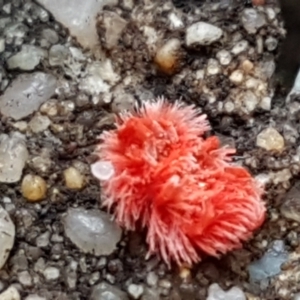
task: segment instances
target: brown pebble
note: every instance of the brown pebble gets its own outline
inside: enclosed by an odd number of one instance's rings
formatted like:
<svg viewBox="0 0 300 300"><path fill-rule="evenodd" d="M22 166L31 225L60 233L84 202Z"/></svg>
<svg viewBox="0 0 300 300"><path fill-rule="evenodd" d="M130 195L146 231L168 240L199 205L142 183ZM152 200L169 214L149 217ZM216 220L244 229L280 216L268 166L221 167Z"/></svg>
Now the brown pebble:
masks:
<svg viewBox="0 0 300 300"><path fill-rule="evenodd" d="M252 0L252 4L256 6L260 6L265 5L265 0Z"/></svg>

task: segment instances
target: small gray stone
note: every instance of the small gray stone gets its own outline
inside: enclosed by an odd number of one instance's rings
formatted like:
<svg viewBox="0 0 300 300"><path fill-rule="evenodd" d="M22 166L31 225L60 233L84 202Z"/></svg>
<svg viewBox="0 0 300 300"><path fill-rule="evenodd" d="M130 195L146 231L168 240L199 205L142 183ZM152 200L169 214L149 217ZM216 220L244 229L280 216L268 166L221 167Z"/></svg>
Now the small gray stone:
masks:
<svg viewBox="0 0 300 300"><path fill-rule="evenodd" d="M186 45L189 47L197 45L201 45L203 46L212 44L212 43L217 41L222 37L223 31L219 28L211 24L204 22L197 22L188 27L186 31Z"/></svg>
<svg viewBox="0 0 300 300"><path fill-rule="evenodd" d="M59 41L59 37L58 35L54 30L50 29L44 29L42 32L42 37L47 40L50 44L55 44Z"/></svg>
<svg viewBox="0 0 300 300"><path fill-rule="evenodd" d="M37 133L42 132L48 128L51 123L50 119L46 116L41 115L37 114L31 119L31 120L28 125L32 132Z"/></svg>
<svg viewBox="0 0 300 300"><path fill-rule="evenodd" d="M38 66L41 60L41 59L46 57L46 52L42 49L38 47L31 45L23 45L21 51L10 57L7 61L8 69L18 69L26 71L34 70L36 66Z"/></svg>
<svg viewBox="0 0 300 300"><path fill-rule="evenodd" d="M288 191L283 200L283 203L280 210L282 215L286 218L297 222L300 223L300 181L297 181L292 188Z"/></svg>
<svg viewBox="0 0 300 300"><path fill-rule="evenodd" d="M214 283L209 287L208 292L208 298L207 296L206 300L246 300L246 297L243 291L238 287L233 287L227 291L225 291L216 283Z"/></svg>
<svg viewBox="0 0 300 300"><path fill-rule="evenodd" d="M91 299L92 300L129 300L128 295L127 297L126 293L111 285L104 282L95 286L92 292Z"/></svg>
<svg viewBox="0 0 300 300"><path fill-rule="evenodd" d="M8 117L11 117L15 120L19 120L29 115L38 109L40 105L46 101L55 93L56 83L56 79L53 75L40 72L28 74L22 74L17 77L5 91L3 95L0 98L0 110L2 114Z"/></svg>
<svg viewBox="0 0 300 300"><path fill-rule="evenodd" d="M4 266L12 248L14 243L15 237L15 226L7 212L4 210L2 206L0 206L0 269Z"/></svg>
<svg viewBox="0 0 300 300"><path fill-rule="evenodd" d="M18 291L14 286L10 286L10 287L5 290L5 291L0 294L0 300L21 300L21 299L20 295Z"/></svg>
<svg viewBox="0 0 300 300"><path fill-rule="evenodd" d="M60 270L57 268L53 267L49 266L51 267L47 267L43 272L43 274L46 280L48 281L52 281L58 279L60 275Z"/></svg>
<svg viewBox="0 0 300 300"><path fill-rule="evenodd" d="M49 62L50 66L62 66L64 63L68 58L70 54L69 49L62 45L54 45L50 48L49 53Z"/></svg>
<svg viewBox="0 0 300 300"><path fill-rule="evenodd" d="M28 295L25 299L26 300L47 300L47 299L36 294L30 294L32 295Z"/></svg>
<svg viewBox="0 0 300 300"><path fill-rule="evenodd" d="M138 299L143 295L144 291L144 287L141 285L134 284L130 284L128 287L128 294L134 299Z"/></svg>
<svg viewBox="0 0 300 300"><path fill-rule="evenodd" d="M243 25L247 32L251 34L255 34L259 28L263 27L266 23L266 19L264 15L253 8L246 8L242 13L241 18Z"/></svg>
<svg viewBox="0 0 300 300"><path fill-rule="evenodd" d="M18 274L18 279L21 284L26 287L32 286L32 278L28 271L23 271Z"/></svg>
<svg viewBox="0 0 300 300"><path fill-rule="evenodd" d="M248 268L250 279L253 282L259 283L259 282L279 274L281 271L281 265L287 261L288 257L288 253L286 252L284 242L280 240L275 240L270 246L266 253L258 260L250 264Z"/></svg>

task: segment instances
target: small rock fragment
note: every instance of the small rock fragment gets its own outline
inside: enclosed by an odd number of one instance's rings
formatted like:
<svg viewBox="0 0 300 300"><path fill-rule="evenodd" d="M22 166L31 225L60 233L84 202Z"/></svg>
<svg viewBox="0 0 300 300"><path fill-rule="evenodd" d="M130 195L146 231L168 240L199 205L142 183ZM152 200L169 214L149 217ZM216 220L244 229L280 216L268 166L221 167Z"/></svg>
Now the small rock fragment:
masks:
<svg viewBox="0 0 300 300"><path fill-rule="evenodd" d="M18 291L14 286L10 286L10 287L5 290L5 291L0 294L0 300L21 300L21 297Z"/></svg>
<svg viewBox="0 0 300 300"><path fill-rule="evenodd" d="M28 295L25 299L26 300L47 300L47 299L36 294L32 294Z"/></svg>
<svg viewBox="0 0 300 300"><path fill-rule="evenodd" d="M263 148L268 151L282 151L284 148L285 144L284 139L282 136L275 128L270 127L265 129L262 132L257 135L256 144L259 147Z"/></svg>
<svg viewBox="0 0 300 300"><path fill-rule="evenodd" d="M117 13L109 11L104 11L100 16L98 20L98 24L97 24L100 37L101 38L106 49L110 49L114 48L117 44L119 39L120 39L122 32L126 26L127 24L126 20L120 17ZM103 30L104 34L101 32Z"/></svg>
<svg viewBox="0 0 300 300"><path fill-rule="evenodd" d="M6 210L5 211L1 205L0 207L0 269L4 266L11 250L13 246L15 238L15 226ZM1 300L1 295L0 298Z"/></svg>
<svg viewBox="0 0 300 300"><path fill-rule="evenodd" d="M45 269L43 273L44 276L47 281L52 281L58 279L60 275L60 270L58 268L52 267L49 267L45 268Z"/></svg>
<svg viewBox="0 0 300 300"><path fill-rule="evenodd" d="M297 222L300 223L300 182L298 181L297 181L292 188L288 191L283 200L283 203L280 210L282 215L286 218Z"/></svg>
<svg viewBox="0 0 300 300"><path fill-rule="evenodd" d="M91 297L91 300L98 300L102 299L113 300L129 300L128 295L127 297L126 293L111 285L107 283L103 282L95 286L93 289Z"/></svg>
<svg viewBox="0 0 300 300"><path fill-rule="evenodd" d="M186 31L186 44L189 48L190 47L198 45L202 45L203 46L212 44L212 43L217 41L222 37L223 31L219 28L211 24L204 22L197 22L188 27Z"/></svg>
<svg viewBox="0 0 300 300"><path fill-rule="evenodd" d="M141 285L134 284L130 284L128 287L128 294L134 299L138 299L143 295L144 291L144 287Z"/></svg>
<svg viewBox="0 0 300 300"><path fill-rule="evenodd" d="M122 232L120 228L116 224L112 222L107 214L101 211L95 210L86 210L82 208L69 208L64 219L64 228L66 236L79 248L85 253L91 253L98 256L111 254L115 249L117 244L120 240Z"/></svg>
<svg viewBox="0 0 300 300"><path fill-rule="evenodd" d="M206 300L246 300L246 297L243 291L238 287L233 287L227 291L225 291L216 283L214 283L210 285L208 291L208 298L207 296Z"/></svg>
<svg viewBox="0 0 300 300"><path fill-rule="evenodd" d="M229 51L225 50L220 50L216 55L217 59L219 60L220 64L224 66L229 65L232 59L232 57Z"/></svg>
<svg viewBox="0 0 300 300"><path fill-rule="evenodd" d="M266 23L266 19L264 15L257 10L253 8L246 8L242 13L241 20L244 27L247 32L251 34L255 34L259 28L263 27Z"/></svg>
<svg viewBox="0 0 300 300"><path fill-rule="evenodd" d="M45 131L48 128L51 123L50 119L46 116L41 115L37 114L36 114L31 120L28 125L32 132L37 133Z"/></svg>
<svg viewBox="0 0 300 300"><path fill-rule="evenodd" d="M35 175L28 174L24 176L21 187L23 197L32 202L39 201L45 198L47 191L47 186L45 180L39 176Z"/></svg>
<svg viewBox="0 0 300 300"><path fill-rule="evenodd" d="M240 41L232 48L231 52L233 55L237 55L241 53L246 51L248 49L249 45L248 41L244 40L241 41Z"/></svg>
<svg viewBox="0 0 300 300"><path fill-rule="evenodd" d="M32 286L32 278L28 271L23 271L18 274L18 279L21 284L26 287L28 287Z"/></svg>
<svg viewBox="0 0 300 300"><path fill-rule="evenodd" d="M29 115L38 109L40 105L50 98L55 92L56 84L56 80L53 75L40 72L28 74L22 74L17 77L5 91L3 95L0 98L0 110L2 114L8 117L11 117L15 120L19 120Z"/></svg>
<svg viewBox="0 0 300 300"><path fill-rule="evenodd" d="M68 58L70 54L69 49L62 45L57 44L59 45L54 45L50 48L49 53L49 62L50 66L62 66L64 63Z"/></svg>
<svg viewBox="0 0 300 300"><path fill-rule="evenodd" d="M244 76L243 72L240 70L236 70L232 72L229 78L231 82L237 85L241 84L243 82Z"/></svg>
<svg viewBox="0 0 300 300"><path fill-rule="evenodd" d="M129 111L133 109L135 103L135 99L133 96L133 95L126 93L120 91L116 94L114 99L111 105L111 108L114 113L118 113L129 110Z"/></svg>
<svg viewBox="0 0 300 300"><path fill-rule="evenodd" d="M9 183L13 183L19 181L22 175L23 169L27 160L29 155L25 144L25 140L24 136L17 132L15 132L9 136L5 134L0 134L0 182Z"/></svg>
<svg viewBox="0 0 300 300"><path fill-rule="evenodd" d="M30 45L23 45L21 51L10 57L7 61L8 69L18 69L26 71L29 71L34 70L36 66L40 63L41 59L45 58L47 56L45 50L36 46Z"/></svg>
<svg viewBox="0 0 300 300"><path fill-rule="evenodd" d="M218 61L214 59L210 59L208 60L207 69L207 75L211 76L216 75L220 73L220 67Z"/></svg>
<svg viewBox="0 0 300 300"><path fill-rule="evenodd" d="M42 37L47 40L50 44L55 44L59 41L59 37L57 33L54 30L47 28L42 31Z"/></svg>
<svg viewBox="0 0 300 300"><path fill-rule="evenodd" d="M85 178L77 169L73 167L70 167L64 171L64 177L66 185L68 188L76 190L79 190L83 188L85 184Z"/></svg>
<svg viewBox="0 0 300 300"><path fill-rule="evenodd" d="M253 282L258 283L263 280L277 275L281 272L281 265L287 261L288 257L288 253L286 252L284 242L280 240L275 240L270 246L266 253L258 260L250 264L248 268L250 279Z"/></svg>

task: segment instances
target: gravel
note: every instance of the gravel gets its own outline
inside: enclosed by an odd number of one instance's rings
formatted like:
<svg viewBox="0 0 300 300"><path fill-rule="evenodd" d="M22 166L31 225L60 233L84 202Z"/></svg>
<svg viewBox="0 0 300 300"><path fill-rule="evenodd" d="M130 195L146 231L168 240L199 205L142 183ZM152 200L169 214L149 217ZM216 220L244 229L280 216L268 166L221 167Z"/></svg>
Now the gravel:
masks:
<svg viewBox="0 0 300 300"><path fill-rule="evenodd" d="M174 1L90 0L74 0L71 6L67 0L40 0L34 1L0 0L0 244L0 300L55 300L106 299L114 300L139 299L143 300L170 299L182 300L245 299L298 299L300 291L298 281L300 275L299 258L299 173L300 169L299 78L290 93L273 80L278 55L285 32L277 4L271 0L263 6L253 6L242 1ZM112 128L115 114L127 109L131 110L136 104L161 95L173 101L179 98L188 103L194 103L207 114L213 128L212 133L218 135L224 144L233 143L237 149L236 162L248 168L255 177L268 186L264 196L268 209L268 217L265 223L243 247L217 260L207 257L191 269L169 269L155 256L145 259L147 250L143 232L124 232L114 223L109 214L101 209L99 182L91 176L90 167L95 161L94 153L101 130ZM109 164L95 165L99 178L109 178L112 172Z"/></svg>

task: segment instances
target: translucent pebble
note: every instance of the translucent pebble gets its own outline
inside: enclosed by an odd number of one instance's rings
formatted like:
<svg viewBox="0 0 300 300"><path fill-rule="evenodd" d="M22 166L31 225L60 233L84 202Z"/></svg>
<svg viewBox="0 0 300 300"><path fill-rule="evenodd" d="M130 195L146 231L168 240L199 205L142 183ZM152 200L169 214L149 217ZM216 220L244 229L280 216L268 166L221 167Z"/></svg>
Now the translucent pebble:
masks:
<svg viewBox="0 0 300 300"><path fill-rule="evenodd" d="M118 2L115 0L88 0L84 1L80 0L73 0L71 6L69 0L36 0L40 4L52 14L57 21L61 23L68 28L72 36L76 37L76 38L81 45L86 48L93 48L97 45L99 41L96 30L96 19L97 15L101 12L103 7L116 4Z"/></svg>
<svg viewBox="0 0 300 300"><path fill-rule="evenodd" d="M278 275L281 271L281 265L288 260L288 253L286 252L284 242L280 240L277 240L272 243L270 247L264 255L258 260L250 264L248 268L251 282L258 282L271 277Z"/></svg>
<svg viewBox="0 0 300 300"><path fill-rule="evenodd" d="M90 253L97 256L106 255L110 255L116 248L117 243L120 241L122 232L120 228L114 223L110 219L109 215L99 210L86 210L82 208L70 208L63 220L65 233L68 238L82 251L85 253Z"/></svg>
<svg viewBox="0 0 300 300"><path fill-rule="evenodd" d="M0 269L4 266L11 250L13 246L15 237L15 226L6 210L1 206L0 207Z"/></svg>
<svg viewBox="0 0 300 300"><path fill-rule="evenodd" d="M11 84L0 98L0 110L2 114L8 117L11 117L15 120L19 120L29 115L38 109L40 105L46 101L55 93L56 83L56 79L53 75L40 72L35 72L37 73L23 74L19 75Z"/></svg>
<svg viewBox="0 0 300 300"><path fill-rule="evenodd" d="M208 292L208 298L207 296L206 300L246 300L246 297L242 290L238 287L233 287L227 291L224 291L218 284L214 283L215 284L210 285Z"/></svg>
<svg viewBox="0 0 300 300"><path fill-rule="evenodd" d="M105 180L109 180L114 174L114 169L112 164L110 163L112 162L104 161L98 161L91 166L91 171L92 173L97 179L105 181Z"/></svg>
<svg viewBox="0 0 300 300"><path fill-rule="evenodd" d="M78 190L83 188L85 184L85 179L84 175L81 174L80 171L73 167L70 167L64 171L64 176L65 182L67 187L71 189Z"/></svg>
<svg viewBox="0 0 300 300"><path fill-rule="evenodd" d="M35 175L27 174L23 179L21 187L23 197L32 202L37 201L39 201L46 197L47 189L47 185L44 179L39 176Z"/></svg>
<svg viewBox="0 0 300 300"><path fill-rule="evenodd" d="M28 151L25 144L25 138L19 133L15 132L9 136L5 134L0 134L0 182L11 183L18 182L20 179L28 157Z"/></svg>

